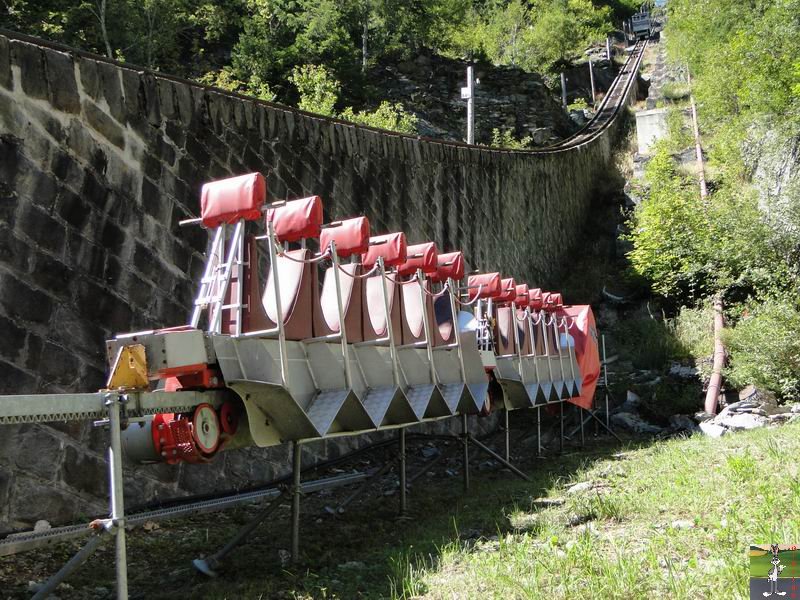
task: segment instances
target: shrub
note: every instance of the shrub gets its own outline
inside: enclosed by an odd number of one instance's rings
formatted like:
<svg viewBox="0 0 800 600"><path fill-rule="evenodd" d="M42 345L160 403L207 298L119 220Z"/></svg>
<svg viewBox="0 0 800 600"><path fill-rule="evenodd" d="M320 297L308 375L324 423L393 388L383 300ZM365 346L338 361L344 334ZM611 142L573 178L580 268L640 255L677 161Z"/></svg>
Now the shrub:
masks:
<svg viewBox="0 0 800 600"><path fill-rule="evenodd" d="M506 129L502 130L495 128L492 132L492 137L491 146L496 148L519 149L526 149L531 147L533 137L527 136L521 139L515 138L512 131Z"/></svg>
<svg viewBox="0 0 800 600"><path fill-rule="evenodd" d="M294 68L289 79L298 89L300 96L298 107L302 110L328 116L335 116L334 108L341 88L340 84L324 66L308 64Z"/></svg>
<svg viewBox="0 0 800 600"><path fill-rule="evenodd" d="M713 353L714 344L713 333L713 311L711 305L707 302L695 308L682 307L676 317L670 321L673 333L684 356L696 359L709 358Z"/></svg>
<svg viewBox="0 0 800 600"><path fill-rule="evenodd" d="M770 298L760 303L751 303L734 329L724 331L724 340L730 353L730 364L725 374L733 384L740 386L751 384L762 386L785 398L800 395L800 309L797 299Z"/></svg>
<svg viewBox="0 0 800 600"><path fill-rule="evenodd" d="M412 113L407 112L401 103L393 104L387 101L383 101L375 111L363 111L355 112L352 107L347 107L340 116L342 119L382 129L412 134L417 132L417 116Z"/></svg>
<svg viewBox="0 0 800 600"><path fill-rule="evenodd" d="M666 82L662 87L662 94L667 100L675 101L688 98L690 96L691 90L689 85L683 82L673 82Z"/></svg>

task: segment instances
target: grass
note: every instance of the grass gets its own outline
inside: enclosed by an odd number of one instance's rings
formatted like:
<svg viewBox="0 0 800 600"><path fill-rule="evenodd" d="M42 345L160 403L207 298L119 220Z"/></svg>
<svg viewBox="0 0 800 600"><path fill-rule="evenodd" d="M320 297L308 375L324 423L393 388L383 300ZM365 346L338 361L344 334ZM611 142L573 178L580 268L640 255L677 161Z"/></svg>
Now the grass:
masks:
<svg viewBox="0 0 800 600"><path fill-rule="evenodd" d="M656 442L628 442L624 448L605 441L555 457L536 459L532 445L515 444L516 462L533 478L527 483L496 469L484 468L485 458L474 456L472 490L463 495L458 470L458 445L445 448L454 458L417 482L409 498L410 518L396 519L396 496L384 496L380 489L356 502L344 515L335 518L323 511L326 505L336 505L336 494L308 496L303 505L301 567L281 566L280 557L288 547L288 507L284 507L226 560L219 578L210 580L195 574L189 565L190 558L216 551L258 510L258 506L162 524L160 529L132 532L129 549L131 589L136 597L249 598L548 598L557 597L624 598L667 597L671 598L746 597L750 544L800 541L800 480L795 456L800 452L800 425L794 422L779 429L763 429L712 440L700 436ZM27 580L38 580L59 568L77 546L63 543L50 550L0 559L0 585L6 598L27 597ZM109 597L113 589L113 548L109 543L58 592L59 598ZM566 491L575 482L591 482L591 489L577 494ZM106 596L92 591L99 586L106 589ZM413 457L420 450L414 444L409 451Z"/></svg>
<svg viewBox="0 0 800 600"><path fill-rule="evenodd" d="M564 498L564 505L539 510L533 506L517 510L512 517L518 528L497 540L471 544L455 542L442 548L436 564L414 572L409 587L429 598L536 598L567 597L620 598L667 597L671 598L748 597L749 544L774 542L795 543L800 537L800 482L797 463L789 459L800 450L800 426L793 424L780 429L759 430L718 440L701 437L668 441L625 453L621 459L602 459L573 474L573 481L593 481L594 487L586 493L572 496L556 485L547 494Z"/></svg>

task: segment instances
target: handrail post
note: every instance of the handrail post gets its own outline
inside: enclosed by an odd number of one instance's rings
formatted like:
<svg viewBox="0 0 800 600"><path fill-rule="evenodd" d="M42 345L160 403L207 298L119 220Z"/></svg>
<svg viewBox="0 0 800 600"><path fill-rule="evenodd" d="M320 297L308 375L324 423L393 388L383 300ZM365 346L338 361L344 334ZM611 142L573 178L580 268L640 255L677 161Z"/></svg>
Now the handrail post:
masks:
<svg viewBox="0 0 800 600"><path fill-rule="evenodd" d="M437 376L434 362L434 358L432 342L433 341L431 324L429 320L429 315L427 310L428 302L425 289L425 277L422 269L417 269L417 279L420 291L420 298L422 309L423 326L426 342L426 347L430 370L431 384L437 385Z"/></svg>
<svg viewBox="0 0 800 600"><path fill-rule="evenodd" d="M340 275L339 271L340 267L339 258L336 249L336 245L334 240L330 241L331 259L333 264L334 280L336 290L337 308L339 316L339 332L342 351L345 382L347 388L351 389L353 388L351 368L349 358L349 347L347 341L347 337L345 323L345 315L342 297L342 289Z"/></svg>
<svg viewBox="0 0 800 600"><path fill-rule="evenodd" d="M278 332L280 362L282 386L286 387L288 380L288 359L280 289L278 261L278 255L273 224L271 220L267 220L268 238L268 244L273 282L273 287L275 295L276 316Z"/></svg>
<svg viewBox="0 0 800 600"><path fill-rule="evenodd" d="M395 344L393 327L387 285L387 277L383 257L379 256L377 261L381 283L382 294L385 314L390 357L392 364L393 380L396 387L401 387L399 368L398 363L397 352Z"/></svg>

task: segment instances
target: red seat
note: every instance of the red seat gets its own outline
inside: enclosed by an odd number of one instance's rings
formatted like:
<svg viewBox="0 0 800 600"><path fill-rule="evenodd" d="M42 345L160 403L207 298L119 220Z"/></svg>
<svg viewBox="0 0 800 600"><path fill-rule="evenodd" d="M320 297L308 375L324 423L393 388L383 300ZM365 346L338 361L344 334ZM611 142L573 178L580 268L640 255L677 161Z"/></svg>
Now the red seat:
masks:
<svg viewBox="0 0 800 600"><path fill-rule="evenodd" d="M545 351L544 341L542 334L542 325L539 320L544 317L542 311L543 305L543 297L542 290L538 288L529 289L529 307L531 311L532 325L534 340L534 346L536 355L543 355Z"/></svg>
<svg viewBox="0 0 800 600"><path fill-rule="evenodd" d="M388 335L386 320L386 309L384 304L382 276L377 274L365 279L363 283L363 317L362 321L363 333L363 339L366 341L384 338ZM365 270L371 269L376 263L379 257L383 258L384 264L387 269L403 264L407 257L407 245L405 233L401 232L372 237L369 241L369 250L362 255L362 265ZM399 341L401 333L401 309L399 288L396 274L388 273L385 282L389 305L389 311L392 327L395 339Z"/></svg>
<svg viewBox="0 0 800 600"><path fill-rule="evenodd" d="M516 283L513 278L506 278L501 280L501 290L500 294L494 297L493 301L496 307L496 347L498 355L516 354L516 347L513 335L513 331L516 321L516 311L514 303L516 299L517 292Z"/></svg>
<svg viewBox="0 0 800 600"><path fill-rule="evenodd" d="M450 294L457 294L459 290L453 289L435 299L433 303L435 325L433 329L433 346L440 346L455 343L455 319L452 313ZM449 279L459 282L464 278L465 270L465 263L462 251L438 255L437 261L437 273L431 277L431 281L445 282Z"/></svg>
<svg viewBox="0 0 800 600"><path fill-rule="evenodd" d="M214 228L224 223L231 224L241 220L258 220L261 216L261 209L266 197L266 183L262 174L257 173L228 178L204 184L201 193L201 216L203 225L209 228Z"/></svg>
<svg viewBox="0 0 800 600"><path fill-rule="evenodd" d="M368 220L363 216L335 222L323 228L320 237L320 248L323 252L334 241L338 257L343 258L365 254L369 249L370 228ZM348 342L363 342L362 313L362 280L356 277L361 274L361 263L350 263L341 265L339 276L341 287L341 300L345 319L344 326ZM315 299L313 306L313 337L319 337L341 333L341 325L339 315L333 266L325 271L321 293Z"/></svg>
<svg viewBox="0 0 800 600"><path fill-rule="evenodd" d="M529 328L528 315L525 309L530 305L529 289L527 284L517 284L517 295L514 301L517 315L517 329L520 346L520 354L527 355L531 353L531 342L529 332Z"/></svg>
<svg viewBox="0 0 800 600"><path fill-rule="evenodd" d="M434 324L434 314L430 283L425 279L424 286L424 301L421 292L421 283L417 280L401 284L402 344L409 344L421 342L425 339L423 315L427 312L427 317L433 334ZM436 274L438 267L436 243L430 242L408 247L408 258L398 269L400 276L411 276L416 274L417 269L421 269L426 276Z"/></svg>
<svg viewBox="0 0 800 600"><path fill-rule="evenodd" d="M502 287L500 273L486 273L468 276L468 297L469 301L473 300L477 297L481 299L487 299L494 298L502 294Z"/></svg>
<svg viewBox="0 0 800 600"><path fill-rule="evenodd" d="M286 339L295 341L304 339L312 336L312 322L309 318L312 308L312 297L314 277L313 265L305 261L311 258L311 251L304 249L284 251L278 248L285 255L276 257L281 305L281 315ZM260 260L256 239L250 236L245 247L245 283L243 302L247 307L243 313L242 332L271 330L277 327L278 315L272 266ZM322 203L319 195L287 202L283 205L269 210L265 219L271 222L278 242L294 242L319 235L322 218ZM267 282L265 288L261 289L262 269L267 269ZM234 276L230 286L235 294L238 283ZM234 332L234 322L227 324L227 331Z"/></svg>

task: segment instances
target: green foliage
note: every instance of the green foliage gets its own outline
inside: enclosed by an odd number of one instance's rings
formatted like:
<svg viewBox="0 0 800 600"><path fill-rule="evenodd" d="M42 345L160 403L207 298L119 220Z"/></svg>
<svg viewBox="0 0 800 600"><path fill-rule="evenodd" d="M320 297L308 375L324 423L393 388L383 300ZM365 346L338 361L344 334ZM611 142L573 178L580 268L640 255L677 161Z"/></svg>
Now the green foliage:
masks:
<svg viewBox="0 0 800 600"><path fill-rule="evenodd" d="M735 327L724 332L724 340L730 351L730 365L725 375L736 385L742 386L753 383L774 391L785 397L797 397L800 393L800 306L795 298L768 298L763 302L749 304L744 314Z"/></svg>
<svg viewBox="0 0 800 600"><path fill-rule="evenodd" d="M383 101L375 111L363 111L355 112L352 107L348 107L341 113L340 118L350 121L381 129L400 132L402 133L413 134L417 132L417 116L406 111L401 103L393 104L387 101Z"/></svg>
<svg viewBox="0 0 800 600"><path fill-rule="evenodd" d="M328 69L323 66L309 64L294 68L289 79L297 88L300 95L300 100L298 106L301 110L328 116L335 116L334 108L342 86L333 76Z"/></svg>
<svg viewBox="0 0 800 600"><path fill-rule="evenodd" d="M521 139L515 138L512 130L508 129L501 130L496 128L492 132L492 137L491 146L498 148L516 149L517 150L530 148L533 140L531 136L526 136Z"/></svg>
<svg viewBox="0 0 800 600"><path fill-rule="evenodd" d="M681 152L693 144L694 140L684 112L682 109L673 106L668 109L666 120L667 130L667 136L665 139L665 144L669 152Z"/></svg>
<svg viewBox="0 0 800 600"><path fill-rule="evenodd" d="M615 328L615 340L622 359L631 362L634 367L640 369L661 369L669 359L683 354L673 334L670 323L652 318L648 315L640 315L627 318Z"/></svg>
<svg viewBox="0 0 800 600"><path fill-rule="evenodd" d="M573 103L568 105L567 108L569 111L584 110L589 108L588 102L583 98L581 97L576 99Z"/></svg>
<svg viewBox="0 0 800 600"><path fill-rule="evenodd" d="M237 79L230 67L225 67L218 71L209 71L197 80L202 83L220 88L226 90L252 96L268 102L274 101L276 97L275 93L271 90L269 84L260 79L258 75L251 75L250 80L246 82Z"/></svg>
<svg viewBox="0 0 800 600"><path fill-rule="evenodd" d="M684 357L699 359L707 358L712 355L714 346L713 331L713 313L710 303L705 302L697 307L682 307L676 317L671 320L671 329Z"/></svg>
<svg viewBox="0 0 800 600"><path fill-rule="evenodd" d="M688 84L680 82L667 82L662 87L661 91L664 97L672 101L686 99L691 95L691 90Z"/></svg>

